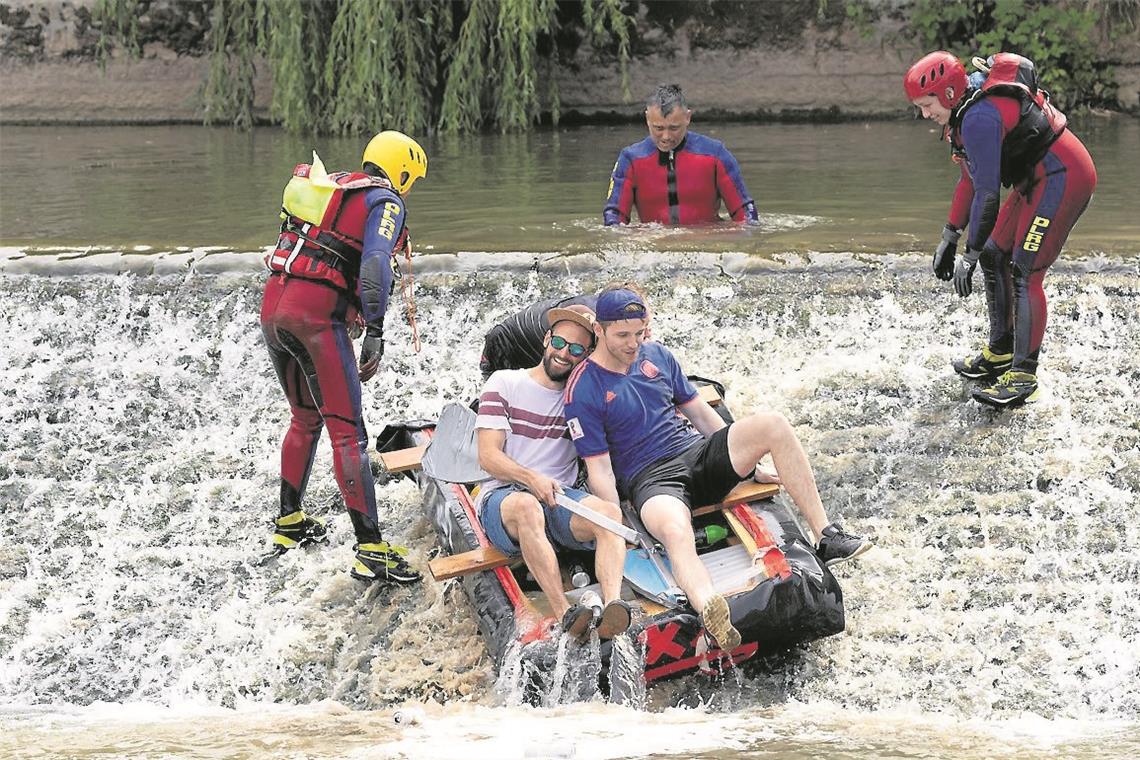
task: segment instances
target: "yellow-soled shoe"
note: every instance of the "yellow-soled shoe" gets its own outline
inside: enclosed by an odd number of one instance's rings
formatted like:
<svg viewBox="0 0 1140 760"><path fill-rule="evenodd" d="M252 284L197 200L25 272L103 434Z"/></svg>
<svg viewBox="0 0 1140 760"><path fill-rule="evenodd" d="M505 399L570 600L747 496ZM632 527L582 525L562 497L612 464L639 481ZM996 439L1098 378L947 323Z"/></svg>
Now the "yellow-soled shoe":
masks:
<svg viewBox="0 0 1140 760"><path fill-rule="evenodd" d="M956 373L968 379L979 380L995 380L1012 367L1013 353L998 354L991 351L988 347L984 347L978 355L952 362L952 367Z"/></svg>
<svg viewBox="0 0 1140 760"><path fill-rule="evenodd" d="M298 546L325 539L328 535L325 521L305 514L302 510L298 510L290 514L276 518L272 541L274 548L280 551L285 551Z"/></svg>
<svg viewBox="0 0 1140 760"><path fill-rule="evenodd" d="M357 544L356 555L350 572L353 577L359 580L408 584L420 581L423 577L404 560L408 550L404 547L393 545L382 541L377 543Z"/></svg>
<svg viewBox="0 0 1140 760"><path fill-rule="evenodd" d="M1036 400L1039 392L1035 374L1012 370L1004 373L991 387L976 389L972 392L973 398L979 402L997 408L1011 408Z"/></svg>

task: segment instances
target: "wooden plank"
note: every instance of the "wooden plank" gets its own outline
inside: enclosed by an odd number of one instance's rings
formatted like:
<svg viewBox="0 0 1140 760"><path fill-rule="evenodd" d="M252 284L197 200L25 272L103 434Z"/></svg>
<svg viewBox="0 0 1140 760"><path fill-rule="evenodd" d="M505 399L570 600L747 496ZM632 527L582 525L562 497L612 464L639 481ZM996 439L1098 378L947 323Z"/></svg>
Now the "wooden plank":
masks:
<svg viewBox="0 0 1140 760"><path fill-rule="evenodd" d="M439 581L471 573L498 568L511 563L512 558L505 555L497 549L491 546L477 548L457 555L437 557L429 562L429 568L434 578Z"/></svg>
<svg viewBox="0 0 1140 760"><path fill-rule="evenodd" d="M388 473L398 473L420 468L422 458L426 450L426 445L392 451L377 453L374 456Z"/></svg>
<svg viewBox="0 0 1140 760"><path fill-rule="evenodd" d="M713 385L703 385L698 387L698 393L701 398L712 406L720 404L723 400L722 398Z"/></svg>
<svg viewBox="0 0 1140 760"><path fill-rule="evenodd" d="M739 519L730 510L726 509L723 514L734 533L750 556L755 560L758 548L755 540L751 534Z"/></svg>
<svg viewBox="0 0 1140 760"><path fill-rule="evenodd" d="M753 501L766 498L770 498L778 494L780 490L780 485L767 483L763 484L750 480L739 483L719 504L703 506L693 510L692 516L697 517L711 513L737 503Z"/></svg>
<svg viewBox="0 0 1140 760"><path fill-rule="evenodd" d="M669 608L663 606L653 601L637 595L634 601L641 607L643 614L650 617L669 611Z"/></svg>

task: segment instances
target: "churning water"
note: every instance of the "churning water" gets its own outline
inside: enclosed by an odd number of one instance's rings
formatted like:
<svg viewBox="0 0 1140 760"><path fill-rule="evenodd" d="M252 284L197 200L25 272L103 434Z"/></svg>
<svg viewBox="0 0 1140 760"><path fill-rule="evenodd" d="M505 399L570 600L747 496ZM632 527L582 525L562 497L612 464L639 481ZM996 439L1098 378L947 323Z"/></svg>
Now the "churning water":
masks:
<svg viewBox="0 0 1140 760"><path fill-rule="evenodd" d="M165 274L0 275L0 395L0 755L35 757L632 757L1135 757L1140 750L1140 259L1063 259L1046 280L1050 311L1038 404L1002 414L977 406L948 362L975 350L985 328L981 298L959 300L930 276L926 256L789 255L766 261L695 255L630 258L604 272L574 259L547 259L536 270L438 266L419 277L416 294L423 351L416 355L396 306L389 315L384 367L364 391L371 432L390 420L434 416L446 401L476 394L482 333L506 313L541 297L596 288L612 277L638 276L653 299L655 337L674 348L689 372L722 379L735 412L772 408L789 416L810 453L828 512L878 544L865 558L837 569L847 608L848 631L713 681L697 675L649 688L644 711L595 702L539 709L504 704L467 601L455 581L397 589L365 588L347 576L353 536L334 484L328 443L322 443L308 497L310 510L330 519L330 543L260 565L276 507L278 447L288 416L258 332L260 274L239 260L223 272L173 267ZM437 547L410 480L380 486L381 518L421 568ZM394 726L390 711L411 704L415 719Z"/></svg>

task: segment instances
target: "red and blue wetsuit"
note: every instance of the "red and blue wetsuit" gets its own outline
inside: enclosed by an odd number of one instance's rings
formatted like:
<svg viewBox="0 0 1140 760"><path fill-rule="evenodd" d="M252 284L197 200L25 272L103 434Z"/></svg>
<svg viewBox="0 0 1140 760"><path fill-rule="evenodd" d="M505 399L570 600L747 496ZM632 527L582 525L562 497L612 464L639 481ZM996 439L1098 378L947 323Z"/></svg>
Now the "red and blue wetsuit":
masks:
<svg viewBox="0 0 1140 760"><path fill-rule="evenodd" d="M738 162L720 141L689 131L681 144L672 151L661 152L650 137L623 149L615 165L603 216L605 225L629 223L634 206L641 223L655 222L674 225L695 225L718 221L721 200L733 220L740 222L756 222L758 218L755 205L744 184Z"/></svg>
<svg viewBox="0 0 1140 760"><path fill-rule="evenodd" d="M361 315L368 326L382 329L392 278L390 258L404 236L405 210L402 198L385 179L358 173L336 173L327 176L340 187L331 193L319 224L304 220L283 209L285 219L276 249L265 258L271 273L265 287L260 321L276 373L291 406L291 421L281 449L281 515L299 510L323 426L329 430L337 481L360 543L380 542L374 484L367 453L367 434L363 417L357 360L347 326ZM296 168L293 176L304 178L312 168L303 164Z"/></svg>
<svg viewBox="0 0 1140 760"><path fill-rule="evenodd" d="M969 222L968 246L982 252L980 262L984 276L990 327L989 349L995 353L1014 353L1012 369L1035 374L1047 317L1047 304L1042 284L1046 271L1058 257L1067 236L1088 205L1098 177L1090 155L1077 137L1065 127L1065 118L1049 106L1044 114L1018 95L987 94L983 91L969 96L953 114L950 123L951 145L963 168L949 212L949 225L961 230ZM999 191L1002 184L1014 188L999 211Z"/></svg>

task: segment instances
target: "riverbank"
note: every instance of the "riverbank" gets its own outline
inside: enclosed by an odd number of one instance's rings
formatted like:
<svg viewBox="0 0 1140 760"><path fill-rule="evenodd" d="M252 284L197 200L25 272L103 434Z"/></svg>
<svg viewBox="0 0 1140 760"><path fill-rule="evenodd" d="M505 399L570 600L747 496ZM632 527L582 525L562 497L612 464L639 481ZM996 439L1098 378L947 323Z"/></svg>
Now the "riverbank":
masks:
<svg viewBox="0 0 1140 760"><path fill-rule="evenodd" d="M694 17L671 27L651 18L639 18L638 42L628 66L630 99L623 98L620 71L614 56L583 41L555 72L563 123L601 123L639 120L641 98L661 81L676 81L684 87L702 120L825 121L903 117L908 113L899 84L907 65L925 51L904 20L890 14L861 25L771 11L775 4L762 6L765 15L719 31ZM0 124L148 124L201 123L203 112L202 87L209 63L202 50L206 20L188 6L154 1L139 22L146 27L140 59L133 59L118 50L102 65L95 56L101 33L92 26L91 1L8 0L0 5ZM1140 40L1123 40L1105 46L1104 56L1114 63L1121 109L1140 114ZM254 120L268 124L273 84L267 65L260 64L255 82Z"/></svg>

